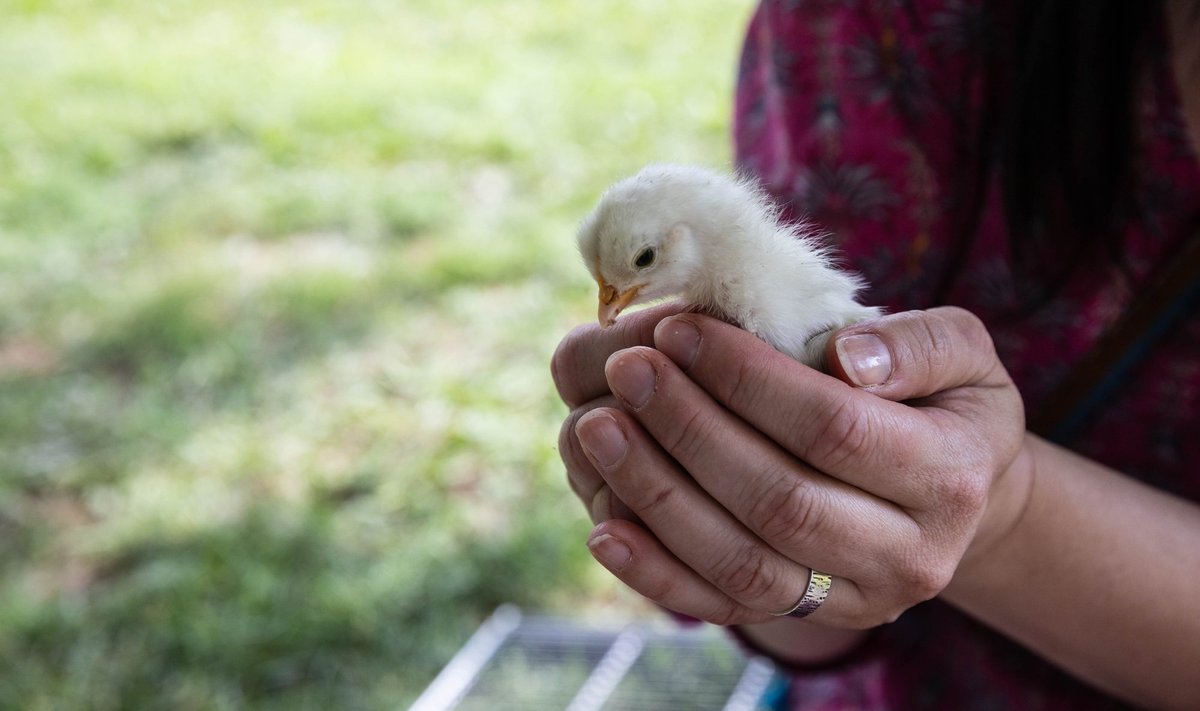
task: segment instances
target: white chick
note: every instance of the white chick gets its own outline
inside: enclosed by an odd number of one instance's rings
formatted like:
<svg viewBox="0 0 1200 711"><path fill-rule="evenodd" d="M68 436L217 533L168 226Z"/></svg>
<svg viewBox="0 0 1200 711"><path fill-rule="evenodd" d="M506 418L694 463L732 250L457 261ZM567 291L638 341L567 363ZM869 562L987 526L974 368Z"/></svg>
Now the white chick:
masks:
<svg viewBox="0 0 1200 711"><path fill-rule="evenodd" d="M795 359L813 367L822 367L825 343L833 330L881 314L878 308L860 305L854 297L864 284L857 276L835 268L831 252L806 225L784 223L769 197L750 180L734 179L693 166L652 165L608 188L577 234L580 251L599 286L599 322L609 327L625 307L667 297L680 297L704 310L734 322Z"/></svg>

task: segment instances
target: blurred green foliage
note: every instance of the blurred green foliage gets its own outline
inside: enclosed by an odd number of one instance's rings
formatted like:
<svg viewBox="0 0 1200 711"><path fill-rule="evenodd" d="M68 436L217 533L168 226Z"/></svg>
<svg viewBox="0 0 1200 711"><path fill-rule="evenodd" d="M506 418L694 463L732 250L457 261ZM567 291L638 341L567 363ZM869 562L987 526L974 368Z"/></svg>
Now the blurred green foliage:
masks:
<svg viewBox="0 0 1200 711"><path fill-rule="evenodd" d="M501 601L564 611L608 603L615 585L593 567L582 544L589 524L565 485L554 446L564 408L554 396L546 364L557 340L572 324L592 318L592 288L574 252L573 226L607 183L655 160L727 165L729 96L747 3L724 0L589 2L582 0L405 1L0 0L0 505L0 708L398 708L406 705L489 611Z"/></svg>

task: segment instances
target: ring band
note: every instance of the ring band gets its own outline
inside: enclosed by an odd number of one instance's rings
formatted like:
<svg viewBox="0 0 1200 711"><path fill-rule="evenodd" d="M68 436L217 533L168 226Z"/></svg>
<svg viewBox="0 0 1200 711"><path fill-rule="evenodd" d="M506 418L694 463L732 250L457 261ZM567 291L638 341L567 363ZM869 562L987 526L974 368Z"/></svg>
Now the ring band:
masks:
<svg viewBox="0 0 1200 711"><path fill-rule="evenodd" d="M832 576L810 569L809 581L805 593L793 607L787 611L771 614L778 617L787 616L795 618L803 618L817 610L827 597L832 584Z"/></svg>

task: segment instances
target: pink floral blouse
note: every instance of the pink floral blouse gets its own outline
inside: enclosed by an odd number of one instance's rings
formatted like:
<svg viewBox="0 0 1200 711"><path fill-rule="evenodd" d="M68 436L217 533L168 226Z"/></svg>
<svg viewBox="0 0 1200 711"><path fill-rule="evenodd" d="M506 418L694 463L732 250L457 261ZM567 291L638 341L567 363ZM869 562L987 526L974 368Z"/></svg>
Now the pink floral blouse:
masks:
<svg viewBox="0 0 1200 711"><path fill-rule="evenodd" d="M975 121L981 85L967 54L1001 3L980 0L763 0L750 25L740 69L735 112L735 142L739 168L758 177L792 214L805 214L830 231L850 262L872 285L866 299L894 311L930 307L946 273L955 234L949 204L955 199L962 145ZM1054 298L1032 313L1020 313L997 190L990 190L976 237L944 300L971 310L987 323L1002 359L1020 387L1030 415L1128 305L1132 297L1182 242L1200 233L1200 163L1188 135L1165 45L1143 85L1140 107L1140 203L1147 207L1144 219L1129 226L1125 238L1129 272L1079 271ZM792 709L1090 709L1123 707L947 605L936 601L914 608L894 624L881 629L855 658L828 670L796 672L789 694ZM1093 459L1172 493L1200 501L1200 320L1193 311L1165 336L1067 445Z"/></svg>

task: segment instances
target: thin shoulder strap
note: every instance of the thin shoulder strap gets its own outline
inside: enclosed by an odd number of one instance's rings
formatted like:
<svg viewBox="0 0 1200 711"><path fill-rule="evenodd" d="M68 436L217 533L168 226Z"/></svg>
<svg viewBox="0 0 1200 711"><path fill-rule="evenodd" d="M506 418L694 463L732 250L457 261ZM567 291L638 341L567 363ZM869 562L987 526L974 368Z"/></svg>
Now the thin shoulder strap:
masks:
<svg viewBox="0 0 1200 711"><path fill-rule="evenodd" d="M1184 318L1194 313L1200 296L1200 234L1194 234L1178 251L1144 292L1138 295L1124 314L1097 342L1054 393L1036 412L1029 413L1029 429L1053 441L1067 442L1078 434L1097 410L1111 399L1115 392L1127 379L1131 371L1152 351L1155 344Z"/></svg>

